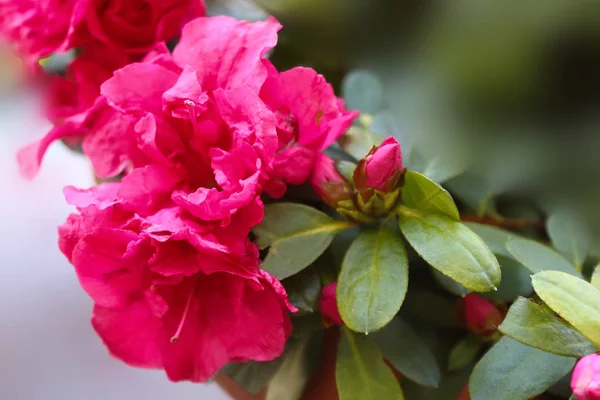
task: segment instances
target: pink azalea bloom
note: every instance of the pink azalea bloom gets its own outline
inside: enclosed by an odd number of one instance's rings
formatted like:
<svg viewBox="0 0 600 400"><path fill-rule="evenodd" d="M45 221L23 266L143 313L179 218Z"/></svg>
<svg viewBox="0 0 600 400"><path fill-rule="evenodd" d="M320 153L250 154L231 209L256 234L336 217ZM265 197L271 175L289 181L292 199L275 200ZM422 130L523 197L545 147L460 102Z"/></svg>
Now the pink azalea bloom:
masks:
<svg viewBox="0 0 600 400"><path fill-rule="evenodd" d="M322 288L321 296L319 302L320 306L320 310L322 314L325 325L331 325L333 324L342 325L343 321L339 313L337 303L336 294L337 282L331 282Z"/></svg>
<svg viewBox="0 0 600 400"><path fill-rule="evenodd" d="M59 228L61 249L73 264L83 288L95 302L92 323L112 355L133 366L164 369L171 380L206 381L228 362L253 360L268 361L280 355L291 329L288 311L295 310L287 301L287 296L281 284L259 268L258 248L244 235L233 236L231 231L213 224L201 224L182 209L165 200L162 210L143 218L132 210L138 203L125 201L121 196L125 183L110 183L87 191L70 188L64 191L69 202L77 206L80 213L71 215L66 224ZM154 189L168 191L169 182Z"/></svg>
<svg viewBox="0 0 600 400"><path fill-rule="evenodd" d="M574 369L571 382L571 386L574 396L579 400L600 400L600 356L596 354L590 354L579 360Z"/></svg>
<svg viewBox="0 0 600 400"><path fill-rule="evenodd" d="M318 153L332 144L349 128L358 113L345 110L342 101L335 96L333 89L323 76L318 74L313 69L300 67L279 73L271 65L269 77L261 89L260 96L271 109L276 112L277 118L278 149L275 158L269 191L275 198L285 194L285 184L301 184L309 178Z"/></svg>
<svg viewBox="0 0 600 400"><path fill-rule="evenodd" d="M62 48L69 30L72 14L77 0L0 0L0 36L14 45L19 53L25 60L28 66L34 66L40 58L46 57Z"/></svg>
<svg viewBox="0 0 600 400"><path fill-rule="evenodd" d="M372 150L360 163L355 173L354 178L357 189L361 190L372 189L386 192L390 190L397 182L403 168L402 161L402 156L400 146L396 139L390 136L385 139L380 145Z"/></svg>

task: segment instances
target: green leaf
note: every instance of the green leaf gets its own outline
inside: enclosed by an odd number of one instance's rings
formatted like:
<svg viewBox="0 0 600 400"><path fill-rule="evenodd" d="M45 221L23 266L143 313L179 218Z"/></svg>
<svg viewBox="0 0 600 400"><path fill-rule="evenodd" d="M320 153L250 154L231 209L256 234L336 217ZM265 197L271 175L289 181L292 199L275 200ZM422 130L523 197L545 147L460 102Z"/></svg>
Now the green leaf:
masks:
<svg viewBox="0 0 600 400"><path fill-rule="evenodd" d="M384 138L371 133L360 127L352 126L338 141L341 149L358 161L365 157L371 150L375 146L379 146Z"/></svg>
<svg viewBox="0 0 600 400"><path fill-rule="evenodd" d="M410 156L414 139L411 137L409 129L404 129L400 125L396 116L390 111L382 111L374 116L371 124L369 128L369 131L382 137L382 138L392 136L396 138L399 143L402 150L403 159L408 159Z"/></svg>
<svg viewBox="0 0 600 400"><path fill-rule="evenodd" d="M455 161L451 162L442 158L439 156L434 156L429 158L415 148L411 152L408 165L411 170L418 171L432 180L439 183L443 183L448 180L464 172L465 166Z"/></svg>
<svg viewBox="0 0 600 400"><path fill-rule="evenodd" d="M573 395L572 395L569 400L579 400Z"/></svg>
<svg viewBox="0 0 600 400"><path fill-rule="evenodd" d="M373 114L380 110L383 102L383 87L378 77L371 73L365 70L354 70L345 76L342 83L342 95L345 100L346 108L351 109L356 109L363 113L368 113Z"/></svg>
<svg viewBox="0 0 600 400"><path fill-rule="evenodd" d="M533 285L536 292L543 301L555 312L567 321L597 347L600 347L600 291L584 280L562 272L556 271L544 271L534 275L532 279Z"/></svg>
<svg viewBox="0 0 600 400"><path fill-rule="evenodd" d="M301 398L305 386L310 378L311 366L307 356L308 351L309 337L306 337L298 343L296 343L286 356L278 370L269 383L266 398L266 400L296 400Z"/></svg>
<svg viewBox="0 0 600 400"><path fill-rule="evenodd" d="M404 398L399 384L392 371L385 363L382 355L377 346L364 335L355 333L342 326L336 365L336 381L340 400L362 400L367 399L390 400L400 400Z"/></svg>
<svg viewBox="0 0 600 400"><path fill-rule="evenodd" d="M479 236L487 245L494 254L512 258L514 258L512 254L505 248L508 241L514 238L519 238L519 236L513 233L493 226L469 222L463 223Z"/></svg>
<svg viewBox="0 0 600 400"><path fill-rule="evenodd" d="M543 392L558 381L573 368L576 359L560 356L542 351L522 344L508 337L503 337L485 354L476 366L469 381L469 387L472 400L525 400L530 399Z"/></svg>
<svg viewBox="0 0 600 400"><path fill-rule="evenodd" d="M257 242L262 248L270 247L269 253L262 264L262 268L278 279L281 280L297 273L312 263L327 249L336 233L355 225L348 221L338 221L315 209L304 205L292 203L277 203L265 207L265 216L262 223L253 230L257 237Z"/></svg>
<svg viewBox="0 0 600 400"><path fill-rule="evenodd" d="M559 318L547 307L538 305L524 298L520 298L514 302L499 329L502 333L526 345L548 352L564 356L581 358L598 350L587 339Z"/></svg>
<svg viewBox="0 0 600 400"><path fill-rule="evenodd" d="M498 302L511 302L520 296L528 296L533 292L533 288L531 284L531 274L529 270L525 268L518 262L509 257L497 256L498 260L501 266L502 274L502 281L501 281L497 291L488 292L484 294L484 297L490 300Z"/></svg>
<svg viewBox="0 0 600 400"><path fill-rule="evenodd" d="M468 294L472 292L472 291L464 287L460 284L437 270L432 268L431 270L433 274L435 280L445 289L449 292L457 296L464 297Z"/></svg>
<svg viewBox="0 0 600 400"><path fill-rule="evenodd" d="M288 299L294 306L298 308L299 313L311 313L315 311L319 298L321 290L321 280L316 265L321 257L313 264L297 274L282 281L288 295Z"/></svg>
<svg viewBox="0 0 600 400"><path fill-rule="evenodd" d="M452 349L449 355L448 364L448 371L455 371L468 367L474 361L484 345L482 341L477 336L469 335L460 340Z"/></svg>
<svg viewBox="0 0 600 400"><path fill-rule="evenodd" d="M352 244L346 253L338 279L337 288L337 300L340 314L348 327L353 330L368 333L379 329L389 322L399 310L405 296L408 285L408 259L400 235L388 228L382 227L376 231L364 231Z"/></svg>
<svg viewBox="0 0 600 400"><path fill-rule="evenodd" d="M219 371L232 379L246 391L251 394L256 395L261 391L274 376L284 360L284 355L272 361L264 362L251 361L244 363L232 363L228 364Z"/></svg>
<svg viewBox="0 0 600 400"><path fill-rule="evenodd" d="M403 376L424 386L437 387L440 380L440 371L435 358L431 351L410 326L399 318L394 318L391 322L382 329L369 336L379 348L384 356Z"/></svg>
<svg viewBox="0 0 600 400"><path fill-rule="evenodd" d="M418 210L441 213L457 221L460 220L459 212L452 198L448 192L440 186L425 176L415 171L407 171L405 175L405 183L403 187L402 198L403 203L407 206Z"/></svg>
<svg viewBox="0 0 600 400"><path fill-rule="evenodd" d="M595 267L595 268L591 278L591 283L596 289L600 290L600 265L599 265Z"/></svg>
<svg viewBox="0 0 600 400"><path fill-rule="evenodd" d="M565 272L577 277L581 277L580 272L559 253L549 247L532 240L523 238L513 238L507 242L506 247L513 257L527 268L534 273L541 271L552 270Z"/></svg>
<svg viewBox="0 0 600 400"><path fill-rule="evenodd" d="M576 215L562 211L557 211L550 215L547 221L547 231L555 248L559 251L566 257L580 270L586 258L590 248L590 238L589 233L584 225Z"/></svg>
<svg viewBox="0 0 600 400"><path fill-rule="evenodd" d="M408 241L418 254L431 265L466 288L479 292L494 290L500 282L501 274L500 267L496 258L482 240L474 233L461 223L441 214L421 211L402 206L398 208L400 228Z"/></svg>

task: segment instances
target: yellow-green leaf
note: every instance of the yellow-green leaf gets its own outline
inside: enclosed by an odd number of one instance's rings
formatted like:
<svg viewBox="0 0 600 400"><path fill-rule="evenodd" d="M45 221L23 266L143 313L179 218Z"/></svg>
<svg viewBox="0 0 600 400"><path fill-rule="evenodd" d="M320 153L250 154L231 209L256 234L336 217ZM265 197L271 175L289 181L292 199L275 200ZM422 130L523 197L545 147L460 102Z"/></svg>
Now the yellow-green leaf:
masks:
<svg viewBox="0 0 600 400"><path fill-rule="evenodd" d="M433 212L437 212L445 215L456 221L460 220L459 212L450 194L443 188L428 178L424 175L414 171L407 171L405 175L405 183L403 187L402 198L402 202L407 206L415 209Z"/></svg>

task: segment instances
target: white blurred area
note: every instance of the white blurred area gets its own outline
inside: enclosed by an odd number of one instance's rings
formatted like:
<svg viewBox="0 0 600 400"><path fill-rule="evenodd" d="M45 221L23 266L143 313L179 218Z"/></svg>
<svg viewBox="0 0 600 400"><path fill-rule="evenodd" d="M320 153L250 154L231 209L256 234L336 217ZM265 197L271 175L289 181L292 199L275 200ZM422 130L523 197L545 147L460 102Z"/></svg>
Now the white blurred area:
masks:
<svg viewBox="0 0 600 400"><path fill-rule="evenodd" d="M162 371L151 371L132 368L110 357L89 323L92 302L80 288L73 269L57 248L57 228L72 210L63 199L62 188L69 184L85 188L93 183L89 164L82 158L71 153L59 143L52 146L46 158L40 175L30 183L19 176L15 158L16 151L23 145L39 137L47 131L48 125L39 116L38 106L33 95L14 90L14 85L0 85L0 400L7 400L188 400L224 400L228 397L216 386L169 382Z"/></svg>

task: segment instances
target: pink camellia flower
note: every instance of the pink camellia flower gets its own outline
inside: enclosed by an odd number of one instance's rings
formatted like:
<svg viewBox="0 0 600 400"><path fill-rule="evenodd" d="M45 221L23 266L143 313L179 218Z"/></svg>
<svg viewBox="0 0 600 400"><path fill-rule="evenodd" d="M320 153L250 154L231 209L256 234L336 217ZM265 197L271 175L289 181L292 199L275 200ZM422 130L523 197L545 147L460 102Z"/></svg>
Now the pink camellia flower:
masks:
<svg viewBox="0 0 600 400"><path fill-rule="evenodd" d="M259 248L248 239L251 228L262 221L264 209L260 196L272 167L277 144L276 119L257 94L268 73L263 57L275 44L280 26L273 18L263 22L250 23L227 17L199 18L187 25L173 56L164 51L155 51L142 62L131 64L117 71L101 88L102 95L84 118L83 126L90 126L83 137L83 149L97 170L108 176L124 173L121 182L105 184L88 190L66 189L66 199L78 209L60 229L60 248L74 266L82 286L94 301L93 325L112 355L133 366L164 369L171 380L206 381L228 362L269 361L279 356L291 331L289 312L294 311L281 284L259 268Z"/></svg>
<svg viewBox="0 0 600 400"><path fill-rule="evenodd" d="M385 139L380 145L372 150L359 164L356 170L354 177L355 184L358 190L375 189L386 193L395 187L401 175L403 169L401 149L399 144L395 138L390 136Z"/></svg>
<svg viewBox="0 0 600 400"><path fill-rule="evenodd" d="M70 32L67 41L67 47L76 47L85 46L91 43L102 43L119 51L131 54L143 54L149 51L157 42L170 40L176 38L185 24L193 19L205 15L205 6L203 0L78 0L74 9Z"/></svg>
<svg viewBox="0 0 600 400"><path fill-rule="evenodd" d="M502 312L490 301L474 293L469 293L460 303L459 313L463 320L468 330L474 334L480 336L488 336L496 332L498 326L502 323L504 316Z"/></svg>
<svg viewBox="0 0 600 400"><path fill-rule="evenodd" d="M600 400L600 355L594 354L590 354L579 360L574 369L571 382L571 386L574 396L579 400Z"/></svg>
<svg viewBox="0 0 600 400"><path fill-rule="evenodd" d="M338 325L342 325L343 321L339 313L337 304L336 295L337 282L331 282L322 288L321 296L319 302L320 306L320 310L322 315L325 326L330 326L334 324Z"/></svg>
<svg viewBox="0 0 600 400"><path fill-rule="evenodd" d="M301 184L309 178L318 153L332 144L349 128L358 113L345 110L342 101L335 96L333 89L323 76L309 68L297 67L279 74L271 65L269 77L260 91L260 96L271 109L276 112L277 118L278 149L275 158L270 185L267 189L272 196L279 197L285 193L286 183L296 185Z"/></svg>

